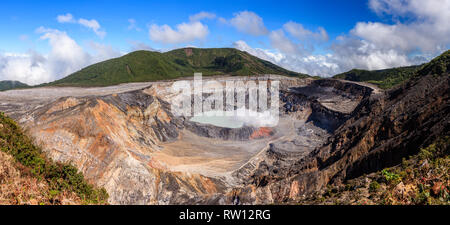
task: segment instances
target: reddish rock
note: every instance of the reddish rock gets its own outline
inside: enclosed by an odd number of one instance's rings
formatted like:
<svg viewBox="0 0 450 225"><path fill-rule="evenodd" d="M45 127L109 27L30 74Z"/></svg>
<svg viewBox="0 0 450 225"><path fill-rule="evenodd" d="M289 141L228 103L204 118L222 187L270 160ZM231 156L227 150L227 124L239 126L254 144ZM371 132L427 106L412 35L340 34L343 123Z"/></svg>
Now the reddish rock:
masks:
<svg viewBox="0 0 450 225"><path fill-rule="evenodd" d="M265 138L269 137L273 135L273 129L268 127L260 127L259 129L255 131L251 134L250 139L256 139Z"/></svg>

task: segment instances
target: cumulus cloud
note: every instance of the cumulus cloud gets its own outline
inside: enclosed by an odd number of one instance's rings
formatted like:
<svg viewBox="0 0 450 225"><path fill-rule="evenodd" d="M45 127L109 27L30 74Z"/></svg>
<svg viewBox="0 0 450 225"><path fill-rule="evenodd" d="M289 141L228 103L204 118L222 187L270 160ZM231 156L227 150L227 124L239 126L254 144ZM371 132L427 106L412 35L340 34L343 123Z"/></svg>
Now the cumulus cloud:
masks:
<svg viewBox="0 0 450 225"><path fill-rule="evenodd" d="M177 25L176 29L172 29L169 25L163 25L161 26L154 24L150 26L149 33L150 39L156 42L167 44L176 44L189 42L200 39L204 39L209 33L208 27L200 22L195 20L194 22L184 23Z"/></svg>
<svg viewBox="0 0 450 225"><path fill-rule="evenodd" d="M287 69L306 74L327 77L356 68L373 70L417 64L423 63L426 59L422 57L409 57L392 49L386 50L377 48L374 44L367 41L349 37L341 37L340 40L333 44L331 48L331 53L327 54L313 54L297 53L291 50L291 47L287 47L287 49L279 48L274 51L263 49L253 48L243 41L238 41L234 43L234 47L240 50L245 51L260 58L264 59Z"/></svg>
<svg viewBox="0 0 450 225"><path fill-rule="evenodd" d="M450 0L423 1L419 0L369 0L369 7L380 16L384 16L391 17L395 24L386 24L378 22L358 22L350 32L350 36L342 37L340 41L332 46L332 49L336 55L341 55L340 59L347 59L339 61L339 65L343 68L349 68L353 67L367 69L381 69L385 68L403 66L422 63L428 60L425 56L434 56L447 49L450 43L450 13Z"/></svg>
<svg viewBox="0 0 450 225"><path fill-rule="evenodd" d="M190 21L199 21L205 19L215 19L216 17L217 16L213 13L206 12L202 11L202 12L196 14L189 17Z"/></svg>
<svg viewBox="0 0 450 225"><path fill-rule="evenodd" d="M24 54L20 54L6 53L0 54L0 80L16 80L33 85L48 82L59 79L79 70L87 65L121 55L121 53L115 50L110 46L91 42L90 46L94 54L91 54L86 51L74 40L68 36L66 32L55 29L40 27L36 31L40 35L40 40L47 41L50 46L50 52L47 54L41 54L34 51L30 51Z"/></svg>
<svg viewBox="0 0 450 225"><path fill-rule="evenodd" d="M256 36L268 34L268 31L264 24L263 19L255 13L250 11L241 11L243 12L236 13L232 19L228 22L234 27L241 32Z"/></svg>
<svg viewBox="0 0 450 225"><path fill-rule="evenodd" d="M323 27L318 27L317 32L314 32L303 27L303 25L292 21L290 21L282 26L289 33L293 36L300 40L313 39L323 41L328 41L329 39L328 33L326 31Z"/></svg>
<svg viewBox="0 0 450 225"><path fill-rule="evenodd" d="M351 32L353 34L376 45L380 48L391 49L395 49L399 51L408 53L413 51L438 52L445 50L450 41L450 9L450 0L437 0L433 1L411 0L370 0L369 5L372 10L380 15L390 16L397 21L395 24L387 24L376 22L359 22ZM402 19L408 22L401 22Z"/></svg>
<svg viewBox="0 0 450 225"><path fill-rule="evenodd" d="M74 18L72 14L68 13L66 14L57 16L57 21L60 23L77 23L92 30L95 34L101 38L103 38L106 36L106 32L103 30L102 30L100 25L97 20L93 19L90 20L81 18L77 20Z"/></svg>
<svg viewBox="0 0 450 225"><path fill-rule="evenodd" d="M388 49L380 48L375 44L368 41L350 37L340 37L338 41L332 45L333 57L331 60L339 66L341 72L356 68L374 70L409 65L417 63L415 59L411 59L405 54L395 50L396 49Z"/></svg>
<svg viewBox="0 0 450 225"><path fill-rule="evenodd" d="M42 82L42 80L50 80L50 75L46 71L43 65L45 59L40 55L34 52L29 52L26 54L14 54L8 53L0 54L0 80L16 80L30 84L36 84Z"/></svg>
<svg viewBox="0 0 450 225"><path fill-rule="evenodd" d="M331 45L331 53L327 54L313 54L297 53L289 47L287 49L279 48L274 51L263 49L253 48L243 41L238 41L234 43L234 47L240 50L245 51L251 54L276 64L290 70L311 75L327 77L350 70L355 68L373 70L396 67L400 66L415 65L422 63L428 59L418 56L410 57L393 49L381 49L372 43L365 40L358 39L353 37L344 36Z"/></svg>
<svg viewBox="0 0 450 225"><path fill-rule="evenodd" d="M47 71L51 74L68 74L71 72L81 69L83 65L87 64L89 60L89 55L83 51L83 50L73 39L68 36L66 32L61 31L54 29L50 29L41 27L36 31L43 34L40 39L44 40L48 40L51 47L51 51L47 57L47 64L45 64Z"/></svg>

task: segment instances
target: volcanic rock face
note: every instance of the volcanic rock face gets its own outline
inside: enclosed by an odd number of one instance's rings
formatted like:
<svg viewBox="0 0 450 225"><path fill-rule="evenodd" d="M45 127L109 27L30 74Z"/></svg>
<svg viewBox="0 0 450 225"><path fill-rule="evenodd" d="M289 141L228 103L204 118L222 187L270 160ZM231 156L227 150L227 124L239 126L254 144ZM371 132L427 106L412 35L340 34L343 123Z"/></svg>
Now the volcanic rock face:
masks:
<svg viewBox="0 0 450 225"><path fill-rule="evenodd" d="M175 116L171 110L171 101L180 95L171 91L172 81L161 82L129 84L103 88L41 88L11 91L0 93L0 108L19 122L51 158L59 161L72 162L92 182L107 189L112 204L230 204L230 193L240 192L244 203L267 203L278 202L287 197L294 197L306 190L317 188L331 180L336 180L351 175L357 175L359 168L368 166L372 156L366 158L355 155L344 156L353 151L341 152L348 149L368 148L375 145L375 141L371 139L373 132L385 132L387 136L396 131L387 120L377 124L388 124L373 130L365 125L372 121L361 122L367 113L380 113L385 105L396 105L390 102L372 103L383 94L371 87L334 80L320 80L274 77L280 80L280 120L276 127L257 127L248 125L238 128L227 128L193 122L188 118ZM258 78L228 77L214 79L222 83L229 79L244 80ZM360 132L362 136L347 140L348 132ZM339 165L338 160L351 160L353 164ZM331 137L338 129L340 135ZM387 143L379 146L382 152ZM395 107L409 107L406 103ZM360 155L365 151L353 150ZM388 113L383 118L390 118Z"/></svg>
<svg viewBox="0 0 450 225"><path fill-rule="evenodd" d="M436 138L449 133L449 111L449 93L450 79L447 73L441 76L431 75L417 78L410 81L402 86L387 93L364 93L361 100L355 109L348 115L334 114L340 118L344 117L348 119L340 120L340 124L333 134L323 145L303 157L297 157L292 161L285 155L279 154L274 148L267 152L267 156L252 173L247 187L239 190L244 201L265 203L274 202L289 202L319 190L330 183L339 184L346 180L390 166L398 164L402 158L417 153L420 147L426 146L433 142ZM328 118L333 118L331 114L327 114ZM320 117L311 116L316 119Z"/></svg>

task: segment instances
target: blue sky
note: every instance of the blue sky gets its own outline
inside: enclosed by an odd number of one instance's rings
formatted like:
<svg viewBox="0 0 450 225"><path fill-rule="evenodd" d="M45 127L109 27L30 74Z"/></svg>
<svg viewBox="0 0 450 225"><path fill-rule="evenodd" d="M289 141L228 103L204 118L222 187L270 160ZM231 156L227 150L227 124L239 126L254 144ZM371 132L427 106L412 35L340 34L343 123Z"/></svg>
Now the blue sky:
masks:
<svg viewBox="0 0 450 225"><path fill-rule="evenodd" d="M122 1L118 0L98 1L2 0L0 4L0 28L2 32L0 39L0 79L15 79L34 84L58 79L92 63L119 56L138 49L152 49L162 51L188 46L208 48L213 47L234 47L270 61L289 69L314 75L328 76L354 68L369 69L380 69L388 67L409 65L423 62L447 49L449 45L450 28L448 24L450 5L450 0L432 0L428 1L412 0L355 0L337 1L329 0L307 1L155 1Z"/></svg>
<svg viewBox="0 0 450 225"><path fill-rule="evenodd" d="M148 36L148 25L153 23L174 26L180 23L188 21L190 16L203 11L210 12L224 18L232 18L234 13L247 10L254 12L264 19L265 26L271 30L279 29L283 24L289 21L296 21L302 24L307 28L324 27L332 38L347 32L354 26L357 21L380 21L379 17L369 10L366 1L356 0L339 1L327 0L314 1L314 5L309 1L237 1L233 3L226 1L160 1L124 1L114 0L92 1L85 0L71 1L38 1L34 0L22 1L16 1L5 0L1 2L0 29L6 31L0 39L0 50L5 51L26 51L30 48L35 47L45 49L45 43L36 42L40 35L35 32L38 27L42 26L66 31L70 36L82 42L88 40L100 40L83 27L57 23L56 16L69 13L76 17L97 20L108 34L100 41L113 45L123 51L128 51L130 47L128 41L133 40L144 42L156 49L162 49L175 47L171 45L165 45L151 41ZM195 43L202 47L229 47L238 39L243 39L258 45L267 40L263 37L256 38L242 34L231 27L226 26L215 20L204 21L211 31L208 40ZM128 29L129 24L128 19L134 19L141 30L137 32ZM26 42L21 41L20 37L26 35L31 39ZM175 46L183 46L182 43Z"/></svg>

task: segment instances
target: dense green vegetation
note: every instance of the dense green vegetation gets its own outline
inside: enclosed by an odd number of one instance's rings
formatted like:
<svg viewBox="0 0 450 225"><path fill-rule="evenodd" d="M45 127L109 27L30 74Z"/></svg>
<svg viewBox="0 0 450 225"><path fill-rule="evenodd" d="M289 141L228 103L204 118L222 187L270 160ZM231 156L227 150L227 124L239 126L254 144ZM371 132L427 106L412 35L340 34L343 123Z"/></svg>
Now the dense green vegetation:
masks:
<svg viewBox="0 0 450 225"><path fill-rule="evenodd" d="M423 65L418 71L417 74L420 76L431 74L438 75L448 74L450 71L450 50L447 50L447 51L432 60L428 63Z"/></svg>
<svg viewBox="0 0 450 225"><path fill-rule="evenodd" d="M56 195L57 194L65 191L72 192L78 195L85 204L103 204L107 202L108 195L105 189L99 189L88 183L85 179L82 173L77 170L74 166L66 163L60 163L54 162L50 159L46 158L41 149L35 146L29 137L25 135L20 127L10 118L0 112L0 150L8 154L12 155L15 160L19 163L33 176L44 180L48 183L51 190L50 192Z"/></svg>
<svg viewBox="0 0 450 225"><path fill-rule="evenodd" d="M450 180L449 170L450 160L450 138L447 136L438 139L432 144L420 150L419 154L412 156L408 159L404 159L401 165L393 168L386 169L381 172L387 185L387 191L381 195L381 203L386 204L404 203L421 204L450 204L449 180ZM400 196L395 196L396 189L399 189L399 186L411 187L411 191Z"/></svg>
<svg viewBox="0 0 450 225"><path fill-rule="evenodd" d="M354 69L347 72L336 75L333 77L336 78L343 79L352 81L365 82L372 83L378 85L380 88L387 89L402 83L407 80L411 78L420 66L410 66L408 67L403 67L388 69L371 71L365 70Z"/></svg>
<svg viewBox="0 0 450 225"><path fill-rule="evenodd" d="M203 49L191 48L179 49L164 53L147 51L136 51L121 57L98 63L85 68L60 80L44 85L69 86L105 86L130 82L138 82L164 80L182 77L191 76L196 72L201 72L204 76L215 75L239 75L246 76L260 74L274 74L291 76L306 77L307 75L301 74L284 69L274 64L251 55L245 52L230 48Z"/></svg>
<svg viewBox="0 0 450 225"><path fill-rule="evenodd" d="M26 84L22 83L18 81L0 81L0 91L3 91L18 88L23 88L30 87Z"/></svg>

